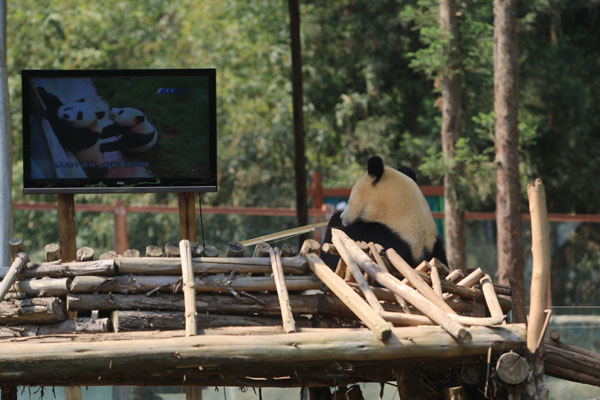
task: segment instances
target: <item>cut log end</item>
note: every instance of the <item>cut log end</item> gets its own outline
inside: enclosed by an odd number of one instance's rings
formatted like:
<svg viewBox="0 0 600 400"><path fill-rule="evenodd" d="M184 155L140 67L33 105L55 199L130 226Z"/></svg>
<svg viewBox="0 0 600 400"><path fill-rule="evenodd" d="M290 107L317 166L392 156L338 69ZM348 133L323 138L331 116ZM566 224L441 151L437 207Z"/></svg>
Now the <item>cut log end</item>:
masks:
<svg viewBox="0 0 600 400"><path fill-rule="evenodd" d="M462 344L467 344L471 343L472 339L472 336L470 332L465 328L460 328L457 333L457 340Z"/></svg>

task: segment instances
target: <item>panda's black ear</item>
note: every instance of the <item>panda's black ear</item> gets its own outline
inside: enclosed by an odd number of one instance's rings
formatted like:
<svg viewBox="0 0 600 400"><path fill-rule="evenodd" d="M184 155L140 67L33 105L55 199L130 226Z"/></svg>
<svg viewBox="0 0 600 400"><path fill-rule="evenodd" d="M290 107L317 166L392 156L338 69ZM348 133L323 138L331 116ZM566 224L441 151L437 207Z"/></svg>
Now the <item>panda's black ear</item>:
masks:
<svg viewBox="0 0 600 400"><path fill-rule="evenodd" d="M105 114L105 111L100 111L102 112L96 112L96 115L97 119L101 119L104 118Z"/></svg>
<svg viewBox="0 0 600 400"><path fill-rule="evenodd" d="M141 123L145 121L145 116L136 116L136 121L137 123Z"/></svg>
<svg viewBox="0 0 600 400"><path fill-rule="evenodd" d="M75 101L77 102L85 102L85 98L81 98L77 100Z"/></svg>
<svg viewBox="0 0 600 400"><path fill-rule="evenodd" d="M373 186L377 183L383 174L384 170L384 165L381 157L377 156L372 156L368 159L367 170L369 175L375 178L373 182Z"/></svg>

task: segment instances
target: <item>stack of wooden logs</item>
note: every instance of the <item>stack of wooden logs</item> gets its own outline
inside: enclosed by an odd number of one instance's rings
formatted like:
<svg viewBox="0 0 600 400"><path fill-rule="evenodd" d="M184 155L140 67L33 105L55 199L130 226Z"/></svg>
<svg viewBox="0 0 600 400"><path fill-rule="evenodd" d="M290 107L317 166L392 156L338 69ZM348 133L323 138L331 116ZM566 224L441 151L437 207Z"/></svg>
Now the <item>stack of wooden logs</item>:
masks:
<svg viewBox="0 0 600 400"><path fill-rule="evenodd" d="M459 340L469 340L463 325L491 325L501 323L511 306L509 299L495 294L509 295L508 288L493 285L490 278L478 268L465 276L460 270L451 271L436 259L423 263L414 271L392 250L385 251L376 244L357 244L350 240L343 245L336 232L336 246L306 240L299 256L292 246L285 244L281 250L264 243L255 246L253 257L245 256L246 249L237 242L230 243L225 257L219 257L214 247L191 243L198 329L227 326L282 326L281 295L285 293L294 327L352 327L366 325L382 338L389 336L391 326L440 324ZM120 257L113 252L102 254L97 261L91 248L79 248L77 261L64 263L57 259L60 250L56 244L46 245L46 262L29 262L22 252L22 241L16 239L10 242L17 268L0 269L6 290L0 303L0 336L26 336L55 333L89 333L138 330L182 330L185 324L180 255L178 244L167 244L164 249L149 245L143 258L137 250L130 250ZM367 268L379 268L367 282L348 252L352 245L369 261ZM334 252L342 255L342 261L336 273L327 268L317 255L321 251ZM280 286L273 276L278 262L281 266ZM487 304L490 317L484 317Z"/></svg>
<svg viewBox="0 0 600 400"><path fill-rule="evenodd" d="M355 282L350 285L359 288L370 307L367 314L382 317L379 321L371 322L371 329L379 329L381 334L385 337L386 322L399 326L416 325L439 325L460 342L469 342L470 336L465 326L490 326L502 323L511 307L510 288L492 284L491 277L478 268L465 275L461 270L450 271L448 267L436 259L424 261L413 270L394 249L384 249L373 243L356 243L340 230L332 229L333 245L325 244L322 250L341 256L333 278L326 268L318 265L318 258L307 256L311 267L317 276L326 283L329 288L341 298L344 294L335 290L343 285L338 281Z"/></svg>

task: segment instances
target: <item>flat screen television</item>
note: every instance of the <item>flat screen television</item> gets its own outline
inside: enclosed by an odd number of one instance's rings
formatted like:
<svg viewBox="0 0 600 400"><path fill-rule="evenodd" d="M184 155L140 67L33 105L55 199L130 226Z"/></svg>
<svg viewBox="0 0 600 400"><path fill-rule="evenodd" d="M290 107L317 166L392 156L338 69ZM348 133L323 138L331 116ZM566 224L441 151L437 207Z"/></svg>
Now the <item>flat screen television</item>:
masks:
<svg viewBox="0 0 600 400"><path fill-rule="evenodd" d="M216 83L216 69L147 69L139 70L22 70L24 193L207 192L217 190Z"/></svg>

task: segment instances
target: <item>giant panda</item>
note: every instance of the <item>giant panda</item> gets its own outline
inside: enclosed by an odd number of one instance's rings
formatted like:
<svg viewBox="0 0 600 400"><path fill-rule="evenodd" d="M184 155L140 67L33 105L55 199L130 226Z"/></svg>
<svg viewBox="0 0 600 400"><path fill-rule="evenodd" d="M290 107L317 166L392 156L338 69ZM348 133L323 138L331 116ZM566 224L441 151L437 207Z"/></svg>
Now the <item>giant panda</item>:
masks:
<svg viewBox="0 0 600 400"><path fill-rule="evenodd" d="M156 143L158 136L157 131L153 125L149 122L142 110L129 107L123 108L111 108L110 117L116 125L122 128L123 136L121 140L121 146L123 151L137 153L145 152L151 149Z"/></svg>
<svg viewBox="0 0 600 400"><path fill-rule="evenodd" d="M101 120L106 117L106 111L100 109L96 109L91 103L84 98L81 98L73 102L64 104L59 107L57 111L57 116L58 120L69 125L72 129L68 131L68 136L62 132L57 134L62 136L66 147L74 152L76 156L80 161L102 163L103 159L102 154L99 149L98 139L103 128Z"/></svg>
<svg viewBox="0 0 600 400"><path fill-rule="evenodd" d="M336 212L329 221L324 241L331 242L331 228L342 229L352 240L378 243L386 249L393 248L410 266L415 267L421 262L435 257L446 264L446 257L442 241L439 235L429 206L416 182L414 171L406 167L400 167L401 172L389 167L385 167L381 158L376 155L368 159L367 173L359 178L352 188L348 203L344 210ZM323 260L334 270L340 257L323 253Z"/></svg>

